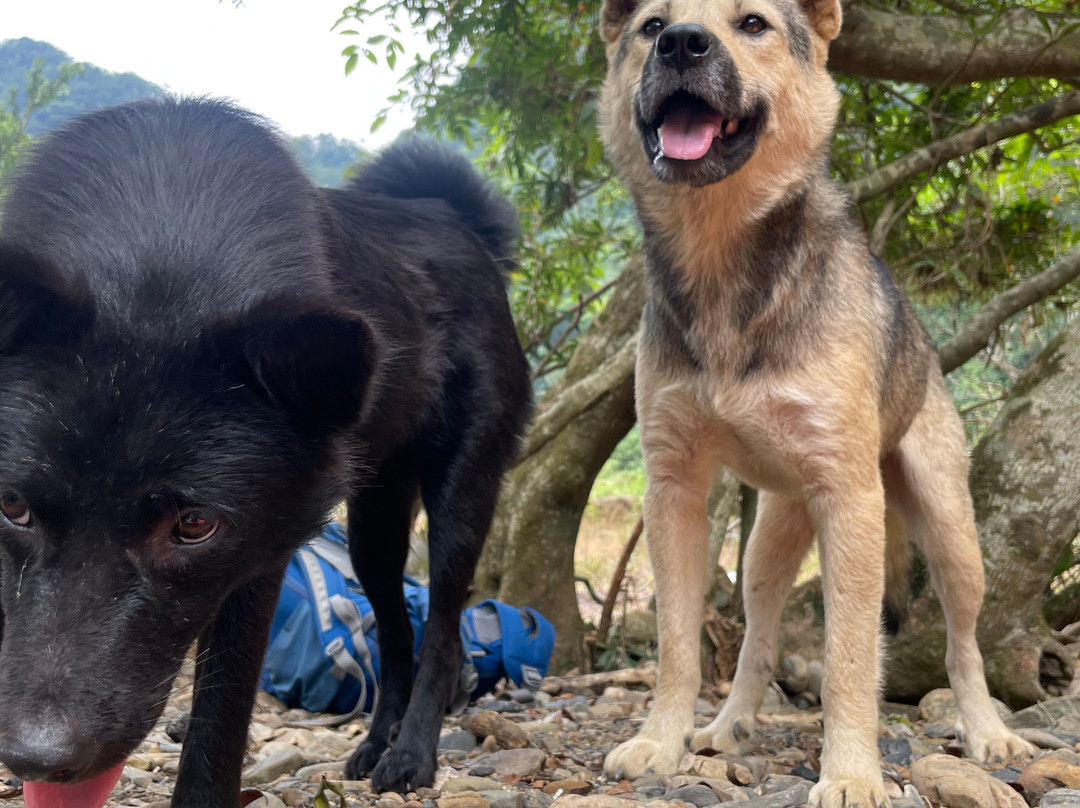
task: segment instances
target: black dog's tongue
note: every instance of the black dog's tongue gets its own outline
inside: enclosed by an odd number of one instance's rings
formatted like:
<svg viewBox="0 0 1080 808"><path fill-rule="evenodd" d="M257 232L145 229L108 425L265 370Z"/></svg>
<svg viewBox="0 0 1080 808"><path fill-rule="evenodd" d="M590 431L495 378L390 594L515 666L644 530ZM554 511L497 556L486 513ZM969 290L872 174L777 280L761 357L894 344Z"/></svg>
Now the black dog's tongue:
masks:
<svg viewBox="0 0 1080 808"><path fill-rule="evenodd" d="M73 784L60 784L28 781L23 783L23 796L27 808L100 808L104 805L123 770L125 763L121 762L114 767L92 778Z"/></svg>

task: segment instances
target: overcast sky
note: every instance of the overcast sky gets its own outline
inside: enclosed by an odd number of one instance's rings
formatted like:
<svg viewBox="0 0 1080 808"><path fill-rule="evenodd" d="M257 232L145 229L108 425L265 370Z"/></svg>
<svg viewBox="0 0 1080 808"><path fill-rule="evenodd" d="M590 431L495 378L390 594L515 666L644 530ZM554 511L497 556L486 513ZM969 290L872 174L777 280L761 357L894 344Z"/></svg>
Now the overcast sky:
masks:
<svg viewBox="0 0 1080 808"><path fill-rule="evenodd" d="M352 75L345 77L342 47L362 40L330 31L348 0L246 0L239 6L227 0L0 0L0 39L27 37L46 41L67 52L74 60L89 62L112 72L131 72L178 93L226 97L277 122L289 135L329 133L373 146L382 144L411 122L406 110L394 116L374 137L369 134L371 123L396 87L396 76L383 65L376 67L362 57ZM406 60L411 62L421 38L407 44Z"/></svg>

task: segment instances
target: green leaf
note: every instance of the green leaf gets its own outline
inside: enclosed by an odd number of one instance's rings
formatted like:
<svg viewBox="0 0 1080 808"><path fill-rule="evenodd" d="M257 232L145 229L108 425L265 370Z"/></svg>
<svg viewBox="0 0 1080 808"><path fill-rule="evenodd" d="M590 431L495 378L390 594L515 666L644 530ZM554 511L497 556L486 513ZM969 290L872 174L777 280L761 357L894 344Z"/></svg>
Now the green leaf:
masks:
<svg viewBox="0 0 1080 808"><path fill-rule="evenodd" d="M358 61L358 54L354 52L349 55L345 65L345 74L350 75L354 70Z"/></svg>

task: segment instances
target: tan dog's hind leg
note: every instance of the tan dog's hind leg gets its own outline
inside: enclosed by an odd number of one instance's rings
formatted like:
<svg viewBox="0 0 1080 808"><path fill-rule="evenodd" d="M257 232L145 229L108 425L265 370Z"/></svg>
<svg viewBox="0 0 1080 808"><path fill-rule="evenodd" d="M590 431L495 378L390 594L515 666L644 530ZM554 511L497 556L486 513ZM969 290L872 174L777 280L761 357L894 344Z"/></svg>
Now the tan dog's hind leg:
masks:
<svg viewBox="0 0 1080 808"><path fill-rule="evenodd" d="M961 422L940 378L935 376L928 386L926 401L897 449L902 471L897 501L912 538L927 559L935 592L942 604L947 630L946 668L960 711L959 727L963 733L967 755L984 766L1034 755L1035 748L1006 728L991 703L985 679L982 658L976 642L976 622L984 594L984 571L968 486L968 464Z"/></svg>
<svg viewBox="0 0 1080 808"><path fill-rule="evenodd" d="M612 750L605 762L605 772L612 777L634 779L650 772L674 773L686 749L687 738L693 727L693 709L700 685L700 636L703 612L708 527L706 501L713 468L686 442L665 458L650 456L644 422L642 433L649 479L644 506L645 531L655 580L659 644L659 677L652 711L636 737Z"/></svg>
<svg viewBox="0 0 1080 808"><path fill-rule="evenodd" d="M762 491L759 495L757 515L744 559L743 587L747 629L740 652L731 694L716 719L694 735L691 747L695 750L706 747L733 752L739 743L753 732L755 714L761 703L776 662L776 640L779 621L787 595L813 538L813 532L803 502Z"/></svg>
<svg viewBox="0 0 1080 808"><path fill-rule="evenodd" d="M847 458L836 466L829 490L813 492L808 498L808 509L815 527L821 557L826 629L824 659L823 703L825 732L820 781L811 789L810 804L824 808L873 808L890 805L883 787L877 747L880 613L884 584L884 495L876 456Z"/></svg>

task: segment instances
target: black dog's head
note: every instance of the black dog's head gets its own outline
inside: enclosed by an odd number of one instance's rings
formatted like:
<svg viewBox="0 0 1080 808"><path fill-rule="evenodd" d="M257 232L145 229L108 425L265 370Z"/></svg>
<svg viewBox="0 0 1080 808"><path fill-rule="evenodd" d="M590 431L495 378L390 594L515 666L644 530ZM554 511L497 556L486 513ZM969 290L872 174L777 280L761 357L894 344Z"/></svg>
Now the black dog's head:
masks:
<svg viewBox="0 0 1080 808"><path fill-rule="evenodd" d="M609 72L602 96L602 133L609 152L626 178L642 175L642 166L663 182L702 186L719 182L744 167L756 154L773 169L806 162L806 151L821 149L832 127L837 107L836 91L824 68L827 45L839 30L840 10L839 0L718 0L706 3L699 0L605 0L601 32L608 43Z"/></svg>
<svg viewBox="0 0 1080 808"><path fill-rule="evenodd" d="M0 599L3 617L0 651L0 758L24 779L69 782L91 778L126 758L158 717L182 657L231 591L249 580L280 570L297 543L315 532L342 491L355 459L344 429L359 417L377 354L374 335L365 320L328 302L317 198L270 132L220 104L189 102L182 117L174 101L93 115L45 143L8 197L0 242Z"/></svg>

